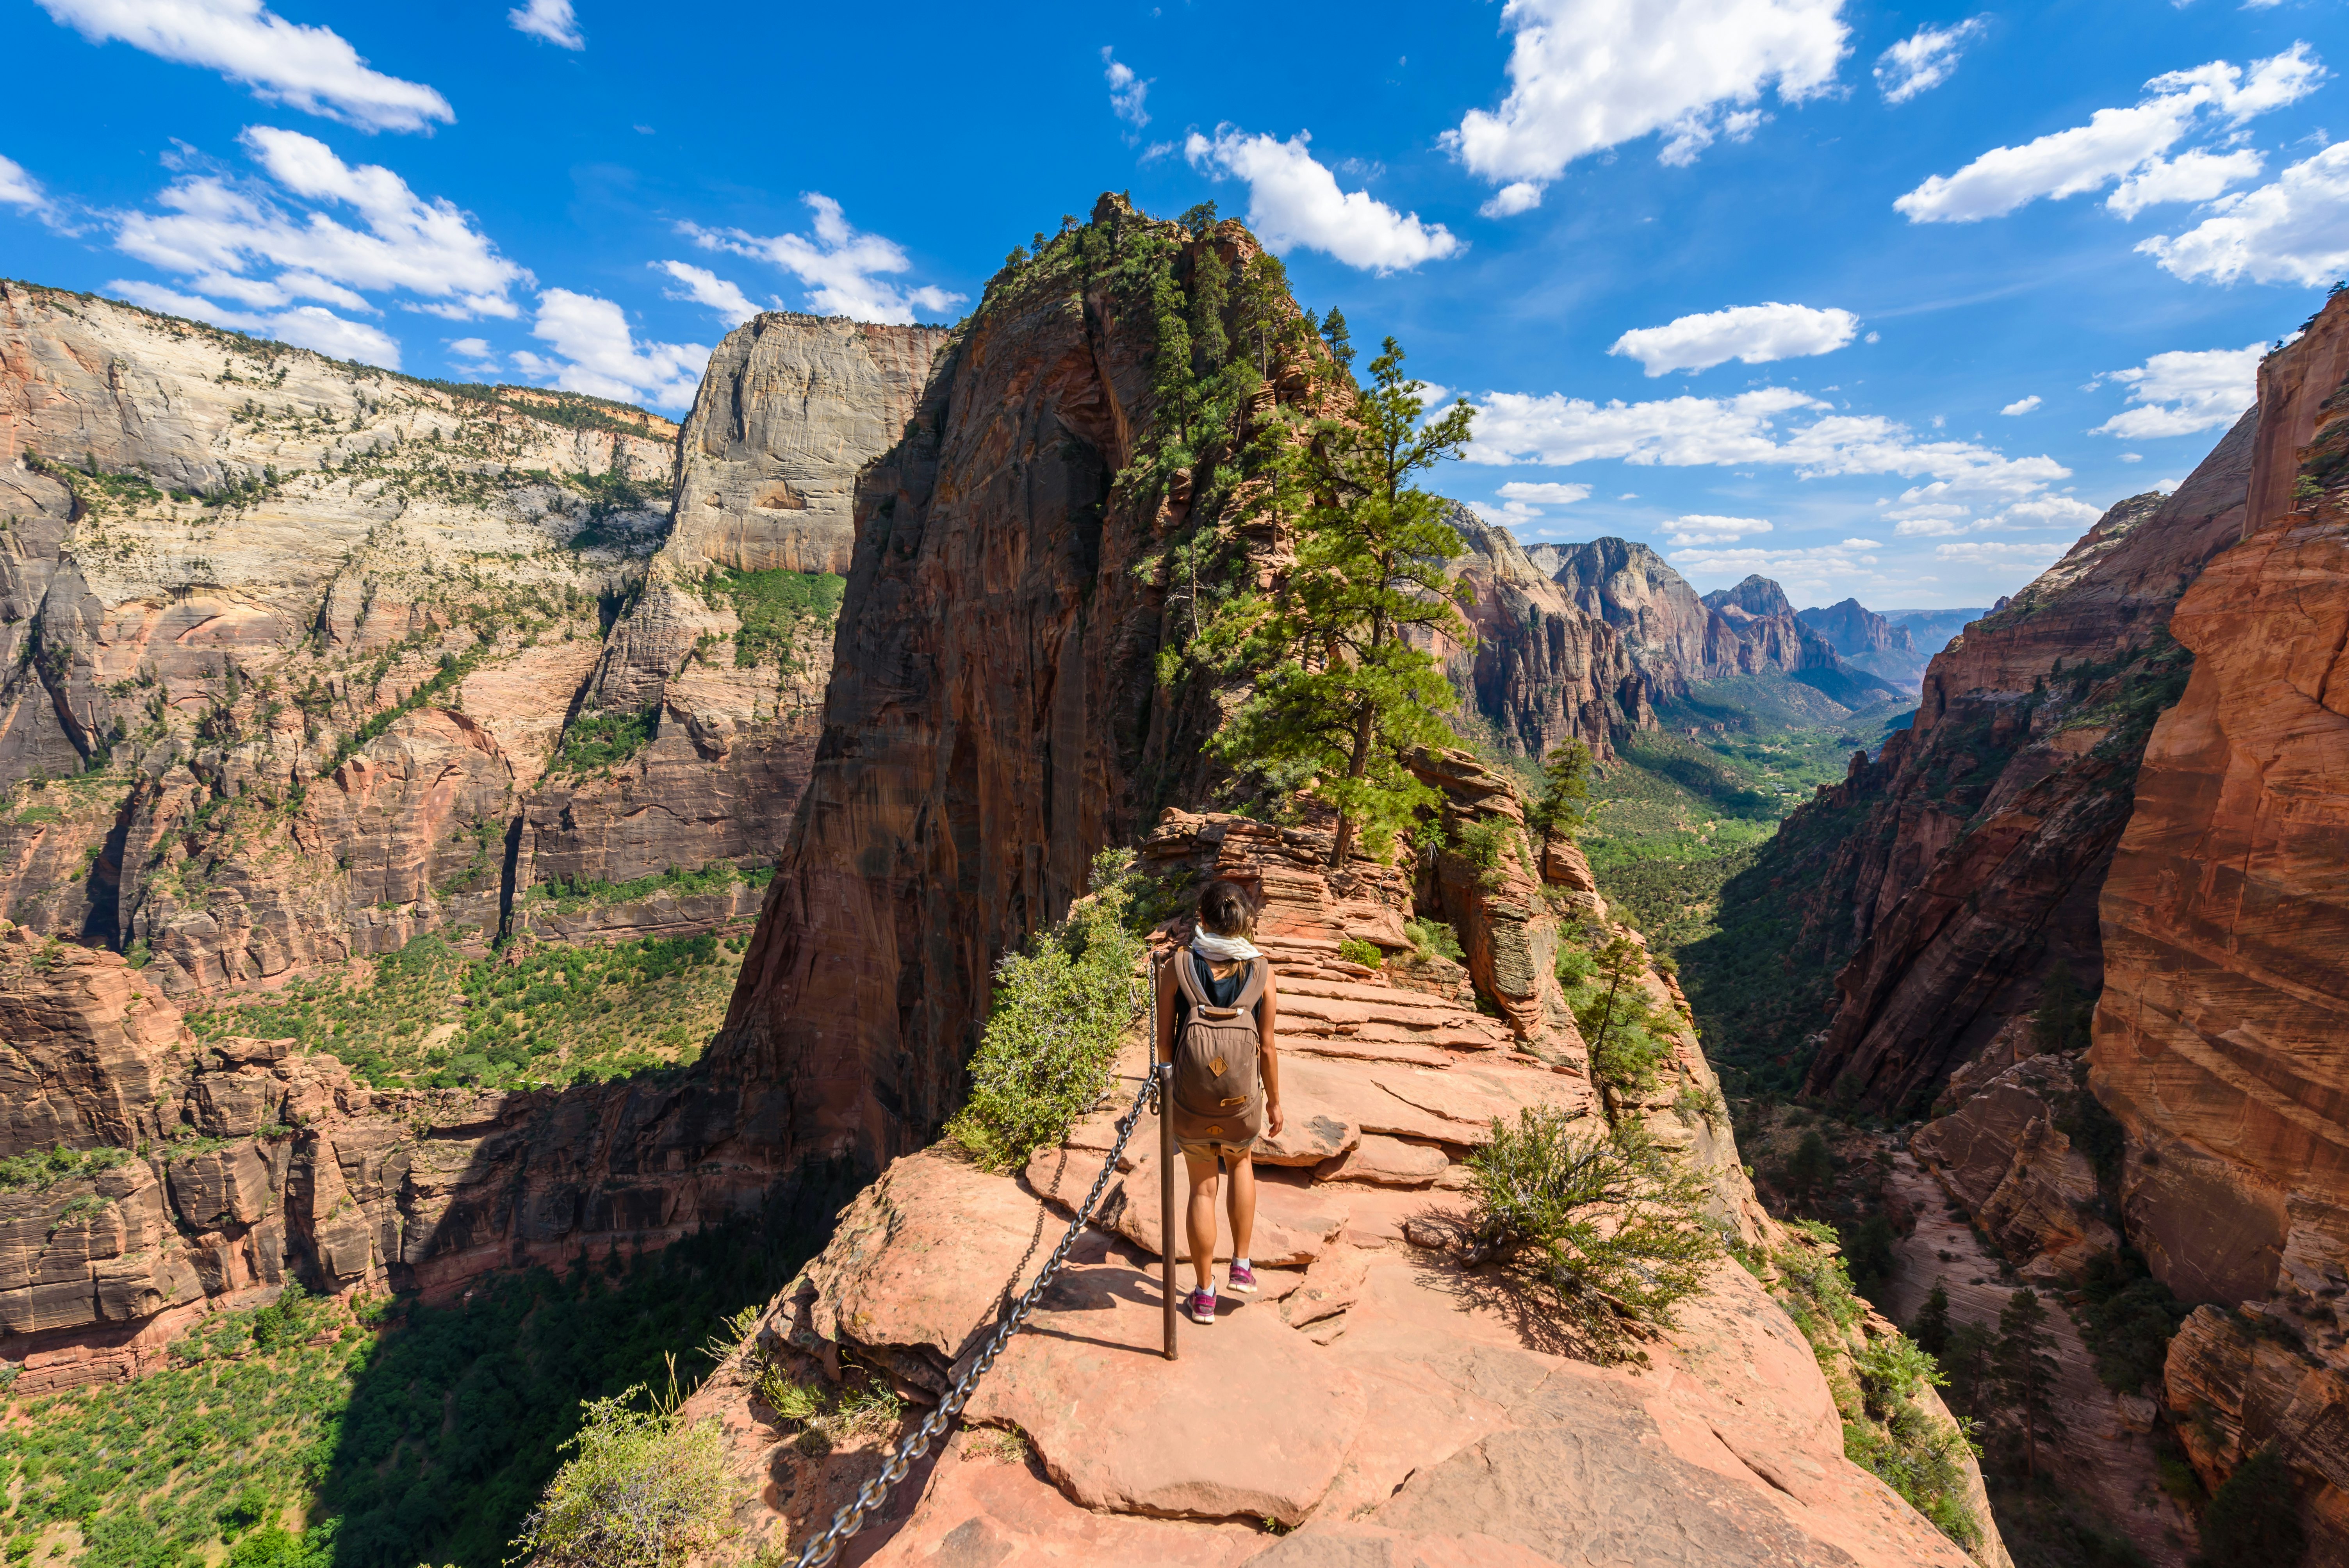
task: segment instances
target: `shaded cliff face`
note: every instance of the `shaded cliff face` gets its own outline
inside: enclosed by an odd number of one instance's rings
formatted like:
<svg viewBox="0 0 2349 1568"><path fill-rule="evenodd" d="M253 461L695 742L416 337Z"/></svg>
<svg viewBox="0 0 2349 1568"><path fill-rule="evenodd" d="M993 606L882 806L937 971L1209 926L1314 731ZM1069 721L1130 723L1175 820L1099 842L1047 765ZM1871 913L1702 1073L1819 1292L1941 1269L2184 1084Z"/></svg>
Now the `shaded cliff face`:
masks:
<svg viewBox="0 0 2349 1568"><path fill-rule="evenodd" d="M857 543L841 616L822 742L792 840L767 901L718 1054L722 1068L788 1088L795 1151L851 1154L872 1166L927 1141L955 1106L997 956L1065 910L1101 846L1133 835L1156 792L1196 777L1203 730L1182 728L1154 679L1164 590L1132 570L1185 521L1182 505L1114 489L1154 418L1149 304L1109 258L1145 241L1145 222L1105 201L1086 263L1041 263L1002 277L931 376L911 432L864 479L857 493ZM1187 269L1200 242L1184 239L1169 264Z"/></svg>
<svg viewBox="0 0 2349 1568"><path fill-rule="evenodd" d="M1533 562L1506 529L1486 525L1467 509L1454 505L1445 516L1469 547L1456 571L1475 590L1475 602L1464 613L1479 640L1472 654L1454 653L1446 665L1465 707L1486 724L1500 753L1537 760L1569 739L1579 739L1599 758L1609 757L1621 735L1655 725L1647 683L1617 629L1580 607Z"/></svg>
<svg viewBox="0 0 2349 1568"><path fill-rule="evenodd" d="M2095 1018L2095 1087L2131 1135L2122 1200L2131 1233L2158 1274L2188 1298L2233 1303L2284 1286L2306 1298L2339 1280L2349 1228L2349 1082L2341 1050L2349 1031L2349 506L2335 453L2349 436L2349 304L2337 297L2298 342L2271 356L2261 371L2261 426L2251 460L2251 501L2241 541L2210 563L2178 604L2170 630L2196 659L2184 696L2156 727L2101 904L2106 987Z"/></svg>
<svg viewBox="0 0 2349 1568"><path fill-rule="evenodd" d="M2162 629L2178 594L2234 536L2241 518L2256 418L2247 414L2172 497L2141 496L2118 503L2058 562L2002 611L1981 620L1931 662L1913 728L1892 736L1875 760L1856 757L1849 779L1799 812L1851 818L1817 873L1806 913L1806 934L1828 954L1853 954L1836 981L1840 1002L1808 1072L1807 1088L1884 1111L1923 1112L1946 1076L2036 1003L2046 976L2063 964L2092 992L2101 970L2095 910L2114 846L2127 818L2138 757L2155 716L2177 697L2186 657Z"/></svg>
<svg viewBox="0 0 2349 1568"><path fill-rule="evenodd" d="M749 873L774 863L812 766L833 654L833 613L855 535L852 501L859 475L901 438L949 332L773 313L746 322L719 344L679 439L676 503L669 531L607 639L578 702L580 718L647 722L655 736L639 754L616 765L553 779L523 803L516 841L514 928L568 938L698 928L755 913L760 893ZM615 884L727 864L747 873L719 889L669 897L658 906L609 901L562 911L531 892L560 884ZM801 602L824 606L781 613Z"/></svg>

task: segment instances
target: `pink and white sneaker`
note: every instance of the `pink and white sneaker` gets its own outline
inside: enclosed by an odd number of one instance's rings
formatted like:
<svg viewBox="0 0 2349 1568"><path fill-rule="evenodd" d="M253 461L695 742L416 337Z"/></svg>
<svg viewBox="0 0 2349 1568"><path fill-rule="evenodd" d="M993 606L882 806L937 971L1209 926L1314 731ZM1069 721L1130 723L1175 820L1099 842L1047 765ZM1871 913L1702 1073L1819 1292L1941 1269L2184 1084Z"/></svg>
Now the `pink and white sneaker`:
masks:
<svg viewBox="0 0 2349 1568"><path fill-rule="evenodd" d="M1226 1284L1231 1291L1240 1294L1256 1294L1258 1288L1257 1283L1251 1267L1245 1264L1235 1264L1229 1268Z"/></svg>
<svg viewBox="0 0 2349 1568"><path fill-rule="evenodd" d="M1190 1294L1188 1305L1189 1313L1194 1321L1201 1325L1211 1326L1216 1322L1216 1295L1212 1290L1196 1290Z"/></svg>

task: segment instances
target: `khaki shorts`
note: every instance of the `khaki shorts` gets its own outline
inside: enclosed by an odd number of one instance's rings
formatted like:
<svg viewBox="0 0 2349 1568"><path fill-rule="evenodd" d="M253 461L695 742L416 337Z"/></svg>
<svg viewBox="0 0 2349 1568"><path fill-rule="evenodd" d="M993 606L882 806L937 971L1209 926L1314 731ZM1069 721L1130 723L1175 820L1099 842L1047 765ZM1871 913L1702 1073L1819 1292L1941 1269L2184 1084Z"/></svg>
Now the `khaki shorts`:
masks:
<svg viewBox="0 0 2349 1568"><path fill-rule="evenodd" d="M1239 1162L1252 1159L1255 1144L1235 1144L1219 1142L1178 1145L1181 1150L1186 1156L1211 1163L1221 1158L1231 1162L1235 1169Z"/></svg>

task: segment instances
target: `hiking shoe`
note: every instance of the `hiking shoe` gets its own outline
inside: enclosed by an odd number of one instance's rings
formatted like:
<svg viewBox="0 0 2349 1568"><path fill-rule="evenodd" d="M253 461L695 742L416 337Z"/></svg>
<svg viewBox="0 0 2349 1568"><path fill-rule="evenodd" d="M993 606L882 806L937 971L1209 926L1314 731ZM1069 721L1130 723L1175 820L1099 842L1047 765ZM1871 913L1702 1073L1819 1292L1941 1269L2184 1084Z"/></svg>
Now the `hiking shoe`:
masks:
<svg viewBox="0 0 2349 1568"><path fill-rule="evenodd" d="M1214 1292L1207 1290L1198 1290L1192 1293L1189 1298L1189 1312L1195 1323L1212 1326L1216 1320L1216 1297Z"/></svg>
<svg viewBox="0 0 2349 1568"><path fill-rule="evenodd" d="M1251 1267L1236 1264L1229 1269L1226 1285L1233 1292L1242 1294L1256 1294L1258 1286Z"/></svg>

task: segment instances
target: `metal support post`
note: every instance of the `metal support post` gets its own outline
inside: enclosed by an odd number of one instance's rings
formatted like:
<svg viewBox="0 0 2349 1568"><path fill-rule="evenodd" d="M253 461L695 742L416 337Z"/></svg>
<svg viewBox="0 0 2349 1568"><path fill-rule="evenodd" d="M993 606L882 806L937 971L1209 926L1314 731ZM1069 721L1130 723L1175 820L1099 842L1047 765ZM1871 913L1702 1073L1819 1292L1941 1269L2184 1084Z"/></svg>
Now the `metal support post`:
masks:
<svg viewBox="0 0 2349 1568"><path fill-rule="evenodd" d="M1176 1285L1177 1233L1174 1170L1176 1152L1171 1109L1171 1099L1174 1068L1171 1061L1154 1065L1157 1077L1161 1181L1162 1238L1162 1291L1164 1321L1164 1357L1170 1361L1177 1359L1178 1316Z"/></svg>

